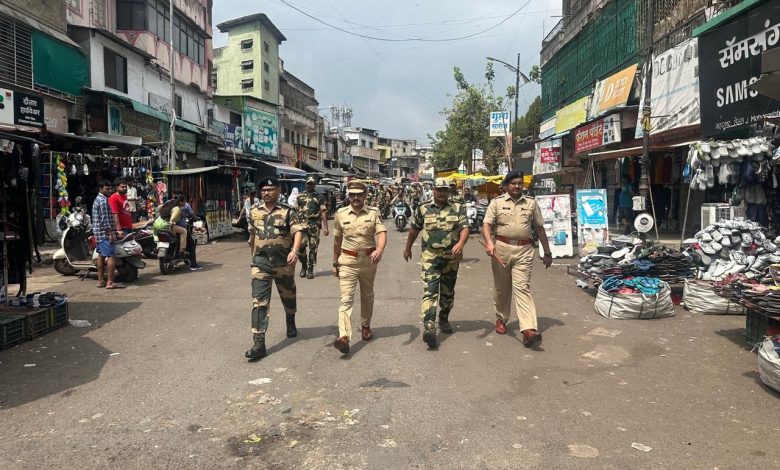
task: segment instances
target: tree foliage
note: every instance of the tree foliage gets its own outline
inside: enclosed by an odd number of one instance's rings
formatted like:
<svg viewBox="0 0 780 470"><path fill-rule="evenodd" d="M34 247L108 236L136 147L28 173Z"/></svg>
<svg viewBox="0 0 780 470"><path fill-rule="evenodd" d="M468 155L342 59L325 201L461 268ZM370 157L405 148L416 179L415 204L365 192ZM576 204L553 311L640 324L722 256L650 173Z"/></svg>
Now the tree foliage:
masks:
<svg viewBox="0 0 780 470"><path fill-rule="evenodd" d="M485 84L476 84L468 82L459 67L454 67L454 79L458 90L450 107L444 108L440 114L446 118L445 128L439 131L433 136L429 135L433 148L433 163L436 168L457 168L462 161L471 172L472 166L472 157L476 150L481 150L484 162L490 172L496 172L504 154L502 139L489 137L489 120L491 112L504 110L505 106L504 96L494 97L493 80L495 75L491 62L486 67Z"/></svg>
<svg viewBox="0 0 780 470"><path fill-rule="evenodd" d="M517 134L515 137L516 140L522 140L529 136L535 139L538 137L540 124L542 121L542 104L541 99L538 95L530 105L526 113L517 120Z"/></svg>

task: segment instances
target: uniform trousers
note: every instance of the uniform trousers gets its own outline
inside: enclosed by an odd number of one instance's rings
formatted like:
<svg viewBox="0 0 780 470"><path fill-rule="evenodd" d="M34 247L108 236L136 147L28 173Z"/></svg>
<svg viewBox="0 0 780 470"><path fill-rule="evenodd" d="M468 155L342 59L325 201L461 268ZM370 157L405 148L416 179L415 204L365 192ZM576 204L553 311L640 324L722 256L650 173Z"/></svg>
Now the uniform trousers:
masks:
<svg viewBox="0 0 780 470"><path fill-rule="evenodd" d="M454 305L454 291L459 267L460 257L424 250L421 257L421 263L422 267L421 276L424 291L420 318L424 322L435 321L438 306L441 314L448 315Z"/></svg>
<svg viewBox="0 0 780 470"><path fill-rule="evenodd" d="M317 261L317 253L320 240L320 225L316 222L309 221L308 227L302 230L302 242L299 250L297 254L301 263L305 264L309 269L313 269ZM308 249L308 257L307 254L307 247Z"/></svg>
<svg viewBox="0 0 780 470"><path fill-rule="evenodd" d="M537 317L535 304L531 295L530 286L531 273L534 249L531 244L520 246L509 245L497 240L495 246L495 254L505 266L501 266L495 258L491 260L495 286L494 295L494 306L497 319L502 319L505 323L509 321L512 302L518 317L521 331L529 329L537 329Z"/></svg>
<svg viewBox="0 0 780 470"><path fill-rule="evenodd" d="M340 304L339 311L339 337L347 336L351 341L353 328L351 320L356 287L360 284L361 310L361 326L369 326L373 314L374 294L374 281L378 265L372 262L370 256L363 251L355 257L342 253L338 259L339 269Z"/></svg>
<svg viewBox="0 0 780 470"><path fill-rule="evenodd" d="M270 311L271 288L272 282L275 282L286 315L294 315L297 309L294 265L288 264L274 268L266 257L254 256L252 260L251 275L253 306L251 317L252 333L265 333L268 327Z"/></svg>

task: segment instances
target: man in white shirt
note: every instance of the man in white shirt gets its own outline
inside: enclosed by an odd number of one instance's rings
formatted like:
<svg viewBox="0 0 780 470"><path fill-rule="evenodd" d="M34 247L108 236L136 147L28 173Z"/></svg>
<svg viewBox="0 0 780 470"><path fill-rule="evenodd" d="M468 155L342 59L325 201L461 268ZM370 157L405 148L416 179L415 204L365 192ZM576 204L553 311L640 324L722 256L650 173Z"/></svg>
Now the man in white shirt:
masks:
<svg viewBox="0 0 780 470"><path fill-rule="evenodd" d="M127 194L127 199L126 199L133 222L137 221L139 216L138 209L138 202L137 189L135 186L134 180L128 177L127 183L128 187Z"/></svg>

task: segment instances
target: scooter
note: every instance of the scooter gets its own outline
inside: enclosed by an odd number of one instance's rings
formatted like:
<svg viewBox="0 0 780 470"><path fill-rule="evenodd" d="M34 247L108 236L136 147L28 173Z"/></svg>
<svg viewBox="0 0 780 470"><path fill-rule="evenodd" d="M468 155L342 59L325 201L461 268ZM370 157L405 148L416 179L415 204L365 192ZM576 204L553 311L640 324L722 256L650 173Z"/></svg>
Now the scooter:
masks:
<svg viewBox="0 0 780 470"><path fill-rule="evenodd" d="M159 262L160 272L164 275L171 274L175 269L177 265L182 264L190 265L189 253L185 252L181 256L179 253L179 236L172 231L162 230L157 233L157 244L156 249ZM190 236L188 226L188 237Z"/></svg>
<svg viewBox="0 0 780 470"><path fill-rule="evenodd" d="M486 207L478 202L467 202L465 205L467 221L472 234L480 231L486 211Z"/></svg>
<svg viewBox="0 0 780 470"><path fill-rule="evenodd" d="M411 215L411 209L406 203L401 201L396 204L393 209L395 224L398 230L399 231L404 232L408 219Z"/></svg>
<svg viewBox="0 0 780 470"><path fill-rule="evenodd" d="M146 225L135 231L135 241L141 246L144 257L148 259L157 259L156 247L156 243L154 239L152 227L154 221L148 220Z"/></svg>
<svg viewBox="0 0 780 470"><path fill-rule="evenodd" d="M70 276L75 275L81 271L85 271L84 276L97 271L97 260L98 256L95 239L92 233L91 219L83 210L78 202L73 211L66 219L66 226L61 239L61 248L54 253L53 257L55 270L60 274ZM134 282L138 276L138 269L145 268L145 262L141 259L142 251L140 246L134 239L135 234L127 234L122 240L113 241L116 261L116 269L118 278L124 282Z"/></svg>

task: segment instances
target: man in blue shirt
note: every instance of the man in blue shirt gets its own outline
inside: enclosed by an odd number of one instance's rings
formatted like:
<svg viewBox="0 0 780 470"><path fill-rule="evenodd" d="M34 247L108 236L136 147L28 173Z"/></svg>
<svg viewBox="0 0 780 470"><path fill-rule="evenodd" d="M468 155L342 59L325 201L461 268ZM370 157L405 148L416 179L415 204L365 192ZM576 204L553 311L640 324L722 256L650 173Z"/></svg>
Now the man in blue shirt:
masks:
<svg viewBox="0 0 780 470"><path fill-rule="evenodd" d="M178 201L185 203L181 208L181 216L177 223L177 225L187 230L188 226L188 220L197 221L199 219L187 201L187 198L185 194L180 194L178 197ZM203 267L197 264L196 249L197 244L193 237L191 232L188 231L187 238L187 245L186 249L189 254L190 262L190 271L197 271L203 269Z"/></svg>
<svg viewBox="0 0 780 470"><path fill-rule="evenodd" d="M625 226L624 230L624 234L628 235L631 231L631 224L633 220L633 204L634 188L629 176L625 175L622 178L622 184L619 199L619 214L620 220L624 221Z"/></svg>
<svg viewBox="0 0 780 470"><path fill-rule="evenodd" d="M114 248L112 244L114 240L114 233L113 231L114 221L112 213L109 207L108 198L112 191L111 184L105 180L99 180L98 187L99 192L93 204L92 211L92 228L96 243L96 249L98 253L97 265L98 275L98 287L104 287L107 289L112 289L123 288L125 285L114 283L115 259ZM104 283L104 273L107 280Z"/></svg>

